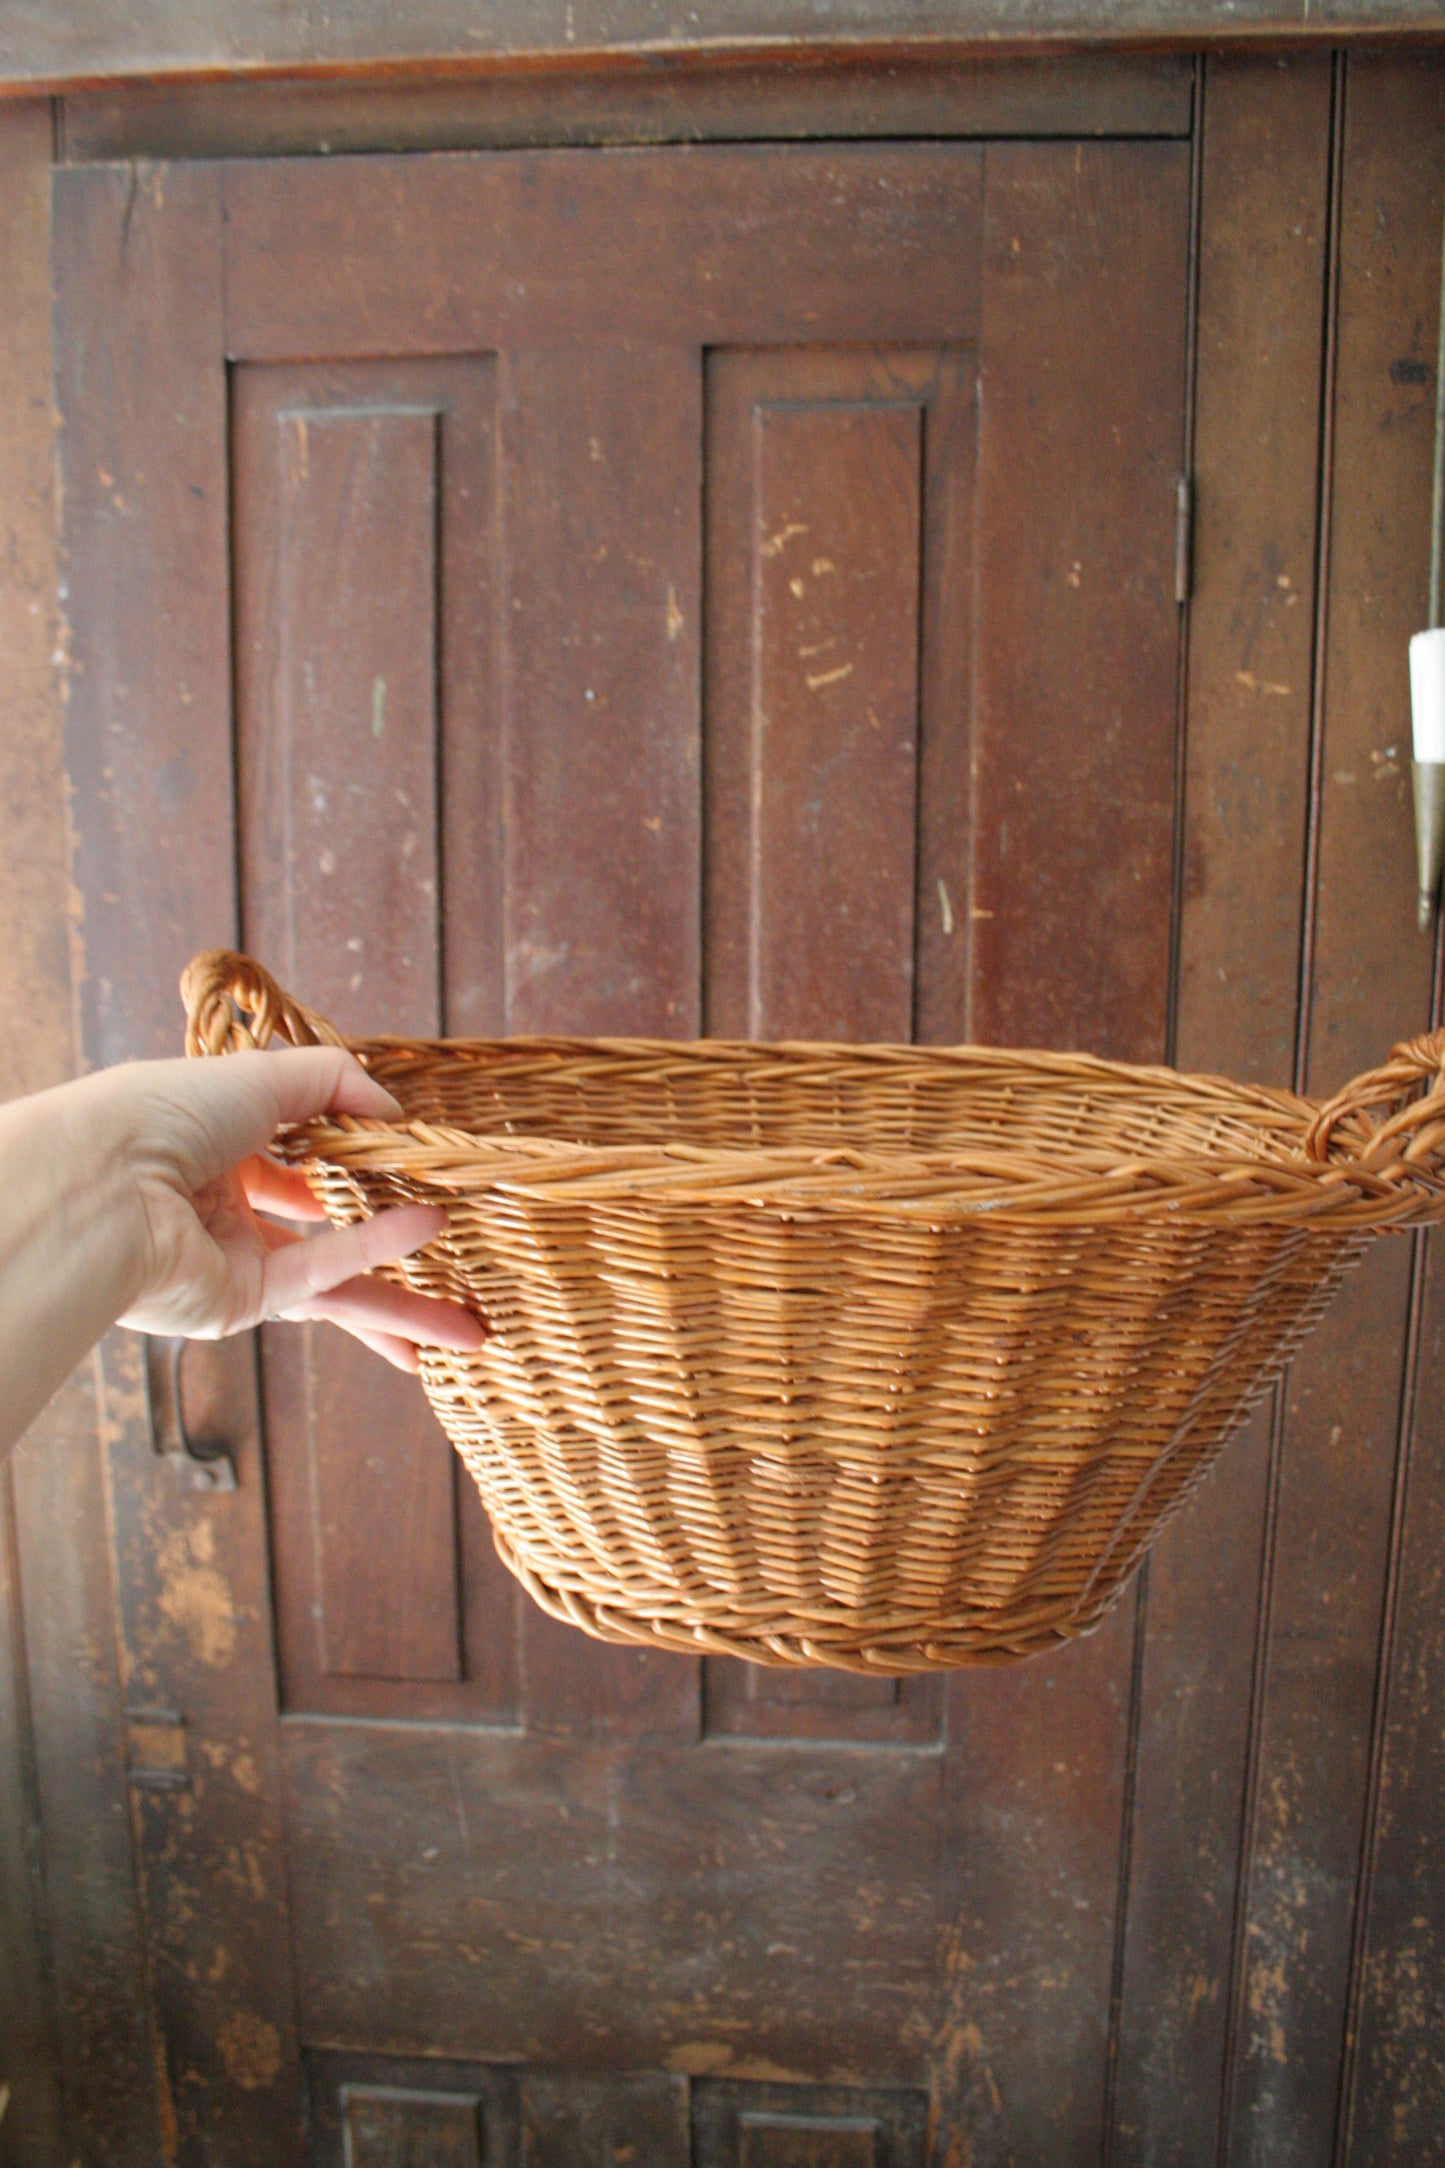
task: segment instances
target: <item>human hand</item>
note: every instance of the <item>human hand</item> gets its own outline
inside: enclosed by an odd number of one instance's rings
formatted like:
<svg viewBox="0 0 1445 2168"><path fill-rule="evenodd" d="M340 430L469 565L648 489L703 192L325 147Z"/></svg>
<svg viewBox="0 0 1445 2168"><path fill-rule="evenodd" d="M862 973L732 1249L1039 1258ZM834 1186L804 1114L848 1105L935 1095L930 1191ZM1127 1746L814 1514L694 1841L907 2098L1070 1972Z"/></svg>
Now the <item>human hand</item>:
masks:
<svg viewBox="0 0 1445 2168"><path fill-rule="evenodd" d="M484 1327L464 1308L368 1277L376 1266L408 1256L442 1231L447 1217L441 1208L411 1204L382 1212L366 1222L306 1239L273 1220L322 1221L326 1217L299 1173L263 1156L279 1125L330 1113L398 1119L403 1111L348 1053L320 1047L228 1055L222 1059L139 1063L99 1073L70 1088L69 1122L96 1125L123 1160L135 1195L138 1269L136 1293L118 1321L148 1333L211 1338L238 1332L269 1317L330 1319L402 1370L416 1370L418 1343L471 1352L486 1338ZM95 1148L75 1141L81 1165Z"/></svg>

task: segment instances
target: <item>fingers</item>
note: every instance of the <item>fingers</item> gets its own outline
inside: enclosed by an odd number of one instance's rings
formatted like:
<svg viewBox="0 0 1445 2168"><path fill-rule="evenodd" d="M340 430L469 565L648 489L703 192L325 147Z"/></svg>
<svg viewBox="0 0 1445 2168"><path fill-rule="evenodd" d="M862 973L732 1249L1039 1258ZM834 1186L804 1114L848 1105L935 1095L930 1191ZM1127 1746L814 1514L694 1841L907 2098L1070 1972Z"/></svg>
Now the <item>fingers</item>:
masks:
<svg viewBox="0 0 1445 2168"><path fill-rule="evenodd" d="M263 1308L269 1314L287 1311L381 1265L407 1257L440 1234L446 1223L446 1213L439 1207L407 1205L377 1214L373 1219L305 1241L287 1244L269 1252L263 1271Z"/></svg>
<svg viewBox="0 0 1445 2168"><path fill-rule="evenodd" d="M300 1122L325 1113L398 1120L404 1119L404 1111L395 1099L368 1075L354 1056L338 1048L320 1047L272 1051L255 1058L264 1061L266 1081L276 1100L278 1122ZM253 1056L227 1056L227 1062L248 1061Z"/></svg>
<svg viewBox="0 0 1445 2168"><path fill-rule="evenodd" d="M242 1163L238 1171L246 1197L255 1210L292 1220L325 1221L326 1213L299 1172L260 1155L255 1155Z"/></svg>
<svg viewBox="0 0 1445 2168"><path fill-rule="evenodd" d="M368 1278L358 1278L292 1307L286 1313L290 1318L323 1317L354 1333L381 1332L392 1338L466 1353L475 1352L487 1341L486 1327L461 1305Z"/></svg>

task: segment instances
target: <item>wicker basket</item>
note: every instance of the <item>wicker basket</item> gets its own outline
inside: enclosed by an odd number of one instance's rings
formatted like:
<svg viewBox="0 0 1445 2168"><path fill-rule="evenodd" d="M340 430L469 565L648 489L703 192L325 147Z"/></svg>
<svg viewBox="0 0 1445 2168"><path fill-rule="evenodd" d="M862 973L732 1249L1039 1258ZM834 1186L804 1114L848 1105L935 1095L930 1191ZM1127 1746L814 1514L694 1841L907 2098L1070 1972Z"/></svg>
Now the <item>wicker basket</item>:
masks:
<svg viewBox="0 0 1445 2168"><path fill-rule="evenodd" d="M484 1313L493 1332L478 1355L422 1351L424 1388L481 1490L501 1555L542 1607L605 1639L892 1675L1020 1657L1091 1629L1379 1230L1445 1217L1445 1032L1410 1042L1323 1107L1290 1094L1075 1056L986 1050L623 1041L350 1042L410 1119L316 1121L280 1142L338 1223L414 1198L447 1207L448 1231L394 1275ZM216 1054L269 1041L346 1043L246 958L216 951L196 959L182 981L190 1052Z"/></svg>

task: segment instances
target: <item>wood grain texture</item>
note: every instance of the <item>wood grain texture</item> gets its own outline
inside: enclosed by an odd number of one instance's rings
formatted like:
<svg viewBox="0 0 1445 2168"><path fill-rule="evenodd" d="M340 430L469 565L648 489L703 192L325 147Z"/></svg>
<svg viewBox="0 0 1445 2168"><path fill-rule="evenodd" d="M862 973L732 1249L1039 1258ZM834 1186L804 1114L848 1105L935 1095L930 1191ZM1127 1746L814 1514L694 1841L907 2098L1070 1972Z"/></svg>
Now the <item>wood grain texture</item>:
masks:
<svg viewBox="0 0 1445 2168"><path fill-rule="evenodd" d="M1177 1035L1181 1065L1288 1086L1293 1077L1307 813L1331 74L1324 56L1266 61L1211 56L1205 74L1194 475L1196 501L1188 658L1185 877ZM1226 1456L1189 1512L1165 1534L1151 1558L1113 2139L1122 2157L1214 2164L1230 2015L1239 1847L1269 1493L1271 1414L1265 1409Z"/></svg>
<svg viewBox="0 0 1445 2168"><path fill-rule="evenodd" d="M1418 462L1427 456L1436 363L1430 326L1439 319L1439 254L1433 245L1445 182L1445 69L1438 55L1409 65L1365 60L1350 67L1342 258L1336 544L1341 600L1332 602L1329 729L1352 726L1341 756L1326 741L1325 846L1339 798L1349 807L1336 857L1321 855L1339 891L1368 886L1357 907L1355 947L1338 966L1323 954L1324 928L1345 918L1345 893L1321 928L1320 996L1343 1004L1356 986L1382 1009L1392 998L1407 1017L1428 999L1421 968L1428 943L1395 926L1400 883L1409 878L1409 845L1398 834L1394 778L1375 779L1391 761L1376 756L1408 735L1408 701L1395 678L1401 638L1424 621L1429 536ZM1347 2059L1336 2143L1352 2163L1429 2154L1445 2119L1445 2082L1437 2022L1445 1899L1433 1835L1438 1815L1439 1519L1441 1366L1438 1241L1417 1249L1419 1347L1395 1478L1398 1545L1384 1589L1363 1865L1352 1994L1343 2014ZM1355 790L1330 790L1337 759L1361 775ZM1382 1368L1402 1325L1399 1311L1381 1326ZM1361 834L1355 796L1366 800L1378 826ZM1352 1025L1323 1035L1320 1058L1352 1034Z"/></svg>
<svg viewBox="0 0 1445 2168"><path fill-rule="evenodd" d="M1142 1059L1162 1054L1168 1001L1167 927L1175 722L1176 615L1172 597L1172 484L1182 447L1188 163L1175 150L1145 145L1111 152L1108 173L1090 173L1091 151L1015 145L986 152L983 376L979 463L977 737L973 807L975 921L970 1032L1016 1044L1081 1044ZM1134 1606L1127 1597L1089 1642L1016 1670L949 1681L947 1871L939 1950L938 2054L943 2072L939 2156L1070 2161L1097 2156L1104 2141L1105 2069L1123 1822Z"/></svg>
<svg viewBox="0 0 1445 2168"><path fill-rule="evenodd" d="M970 191L959 184L963 150L926 145L841 146L699 146L686 151L511 152L411 161L395 158L239 162L223 170L228 223L227 342L232 355L260 360L354 354L360 307L374 351L403 354L555 348L602 340L661 345L710 344L812 341L826 322L831 342L946 342L976 317L978 254ZM366 259L365 291L357 291L354 264Z"/></svg>
<svg viewBox="0 0 1445 2168"><path fill-rule="evenodd" d="M961 316L949 349L715 353L708 372L706 730L706 1027L711 1034L876 1039L942 1038L966 1010L969 948L965 900L971 839L968 774L974 598L972 580L975 356L964 343L976 326ZM854 678L860 652L868 670L873 650L850 620L846 559L832 545L839 510L825 497L772 519L762 501L765 418L784 424L800 408L826 438L830 418L878 412L917 416L921 440L899 472L909 503L905 579L878 621L901 620L892 651L903 676L888 699ZM800 723L841 700L840 726L853 719L853 739L830 735L801 760ZM779 631L792 617L788 682L776 684ZM848 476L852 496L879 518L868 472ZM961 166L960 187L976 188L977 166ZM822 878L828 896L806 894Z"/></svg>
<svg viewBox="0 0 1445 2168"><path fill-rule="evenodd" d="M62 138L66 161L529 147L567 144L1029 135L1186 135L1190 128L1192 69L1187 57L1055 53L1048 57L951 59L895 54L884 69L866 60L791 54L784 64L686 57L659 66L655 60L616 57L603 69L547 68L396 82L273 81L144 85L72 94L63 101Z"/></svg>
<svg viewBox="0 0 1445 2168"><path fill-rule="evenodd" d="M628 2075L536 2072L522 2081L521 2168L591 2168L594 2162L638 2159L661 2168L691 2168L688 2088L684 2077L659 2073Z"/></svg>
<svg viewBox="0 0 1445 2168"><path fill-rule="evenodd" d="M1430 33L1441 22L1435 0L1326 0L1321 8L1300 0L1128 0L934 0L832 0L723 0L702 23L682 27L662 0L609 0L580 25L563 0L508 0L480 24L464 0L425 0L400 19L382 0L365 0L333 15L298 17L280 0L196 7L183 0L110 0L79 13L59 0L18 0L0 35L0 87L50 89L114 78L336 71L443 63L456 67L495 66L498 62L646 52L662 60L693 47L739 51L867 46L886 51L902 46L1089 41L1167 40L1192 44L1215 37Z"/></svg>
<svg viewBox="0 0 1445 2168"><path fill-rule="evenodd" d="M436 1032L444 1016L437 900L443 859L459 898L476 874L475 853L445 854L439 777L464 794L491 719L489 586L494 569L493 369L481 361L238 370L232 411L237 623L237 729L243 921L258 947L295 956L297 973L351 1020L406 1017L417 1030ZM263 1380L285 1705L344 1714L479 1715L505 1722L516 1706L515 1604L473 1501L457 1497L453 1453L409 1382L327 1327L263 1331ZM475 999L464 973L461 1003Z"/></svg>
<svg viewBox="0 0 1445 2168"><path fill-rule="evenodd" d="M927 2099L917 2092L876 2090L843 2085L803 2086L720 2079L695 2081L692 2089L695 2168L921 2168L927 2155Z"/></svg>
<svg viewBox="0 0 1445 2168"><path fill-rule="evenodd" d="M1136 1062L1162 1059L1168 988L1178 644L1173 578L1175 484L1182 464L1188 158L1176 145L1009 145L986 151L984 310L977 547L979 594L973 801L972 966L968 1036L987 1044L1075 1048Z"/></svg>
<svg viewBox="0 0 1445 2168"><path fill-rule="evenodd" d="M1242 2163L1290 2154L1304 2164L1335 2159L1340 2088L1319 2084L1321 2069L1339 2070L1346 2051L1363 1841L1369 1819L1373 1731L1399 1459L1404 1347L1410 1304L1411 1250L1391 1243L1373 1255L1293 1372L1287 1408L1253 1818L1237 2073L1227 2129ZM1440 207L1445 179L1444 74L1434 59L1350 61L1345 90L1337 329L1314 968L1310 986L1309 1089L1329 1089L1363 1042L1385 1043L1428 1019L1432 958L1413 928L1404 642L1424 611Z"/></svg>
<svg viewBox="0 0 1445 2168"><path fill-rule="evenodd" d="M704 1749L664 1739L569 1740L466 1731L288 1722L301 2023L312 2040L367 2040L390 2053L469 2055L484 2040L488 2057L594 2070L654 2069L924 2087L930 2040L919 2032L933 1973L940 1755L746 1743Z"/></svg>
<svg viewBox="0 0 1445 2168"><path fill-rule="evenodd" d="M219 188L203 171L56 182L55 248L60 304L57 342L70 636L66 753L74 816L77 881L88 901L80 975L83 1053L91 1063L173 1051L175 951L236 922L232 848L216 841L233 833L225 377L220 311ZM132 1815L157 2045L153 2071L162 2146L187 2163L218 2144L254 2161L290 2159L299 2140L300 2077L285 1944L286 1896L274 1780L274 1670L253 1348L246 1339L191 1352L192 1389L223 1416L240 1486L233 1494L177 1489L183 1478L154 1452L135 1337L116 1333L103 1352L110 1516L128 1704L182 1713L190 1780L174 1790L133 1790Z"/></svg>

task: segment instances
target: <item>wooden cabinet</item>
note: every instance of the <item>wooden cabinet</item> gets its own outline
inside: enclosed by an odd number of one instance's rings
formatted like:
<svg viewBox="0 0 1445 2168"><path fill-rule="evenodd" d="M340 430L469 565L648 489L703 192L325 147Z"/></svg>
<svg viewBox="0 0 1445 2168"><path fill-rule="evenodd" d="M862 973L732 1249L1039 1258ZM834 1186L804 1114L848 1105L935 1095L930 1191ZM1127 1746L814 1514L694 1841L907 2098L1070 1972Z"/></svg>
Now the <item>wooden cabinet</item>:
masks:
<svg viewBox="0 0 1445 2168"><path fill-rule="evenodd" d="M1332 1085L1430 1012L1430 959L1414 942L1402 699L1379 675L1420 608L1445 81L1436 59L1330 61L1212 63L1182 102L1130 67L1054 75L1047 128L853 129L853 140L69 164L56 175L54 249L82 1037L91 1061L175 1050L175 975L193 949L240 941L345 1028L962 1039L1068 1046ZM158 2120L112 2134L113 2159L230 2163L930 2163L1379 2159L1439 2081L1386 1985L1445 1920L1428 1848L1431 1432L1412 1423L1437 1330L1426 1248L1383 1248L1278 1398L1094 1639L1023 1667L900 1684L603 1648L543 1617L497 1565L479 1508L418 1393L320 1327L186 1354L187 1415L233 1454L234 1492L157 1452L135 1345L106 1348L104 1460Z"/></svg>

